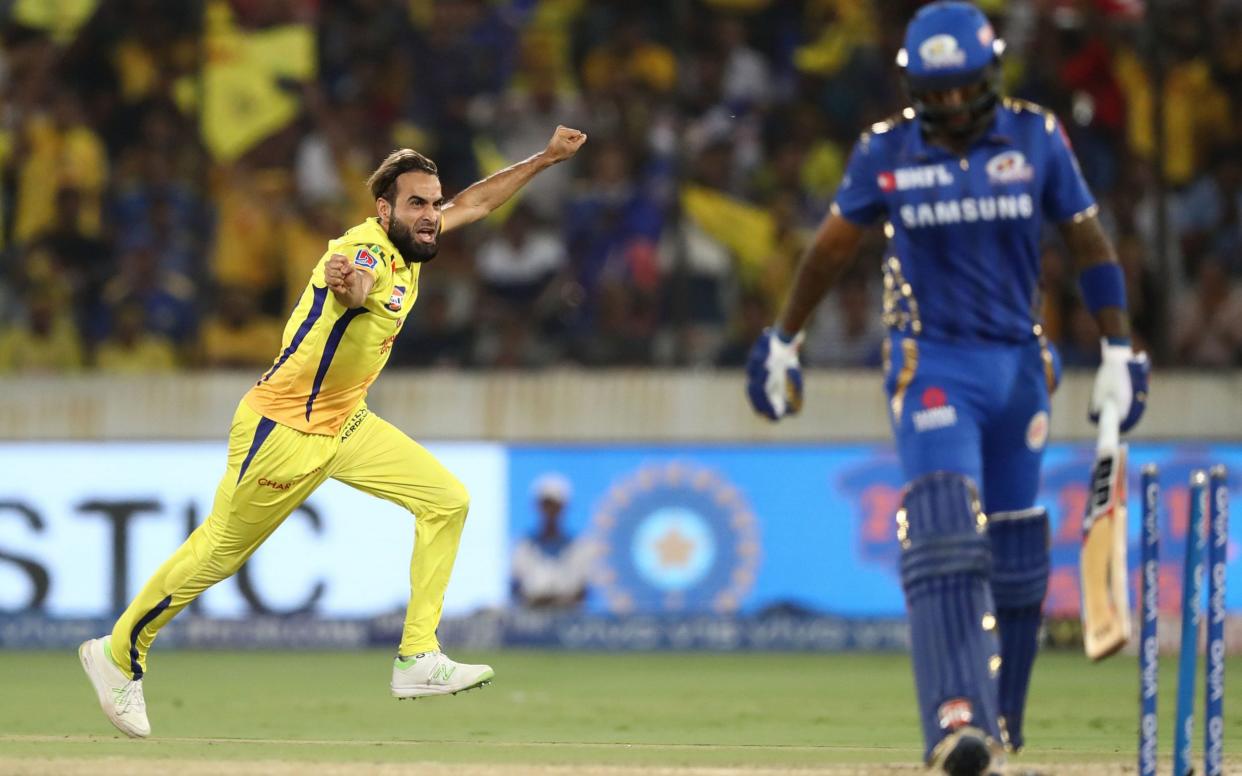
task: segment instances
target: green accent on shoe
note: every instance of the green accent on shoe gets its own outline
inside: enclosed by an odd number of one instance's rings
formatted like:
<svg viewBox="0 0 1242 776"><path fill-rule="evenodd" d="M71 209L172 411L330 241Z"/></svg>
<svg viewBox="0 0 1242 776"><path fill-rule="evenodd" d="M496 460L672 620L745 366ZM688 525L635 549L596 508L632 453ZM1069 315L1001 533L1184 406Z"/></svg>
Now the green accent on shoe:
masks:
<svg viewBox="0 0 1242 776"><path fill-rule="evenodd" d="M442 664L434 669L429 677L429 681L438 680L448 682L457 669L457 666L449 666Z"/></svg>
<svg viewBox="0 0 1242 776"><path fill-rule="evenodd" d="M115 666L127 677L133 679L130 669L126 666L119 664L112 653L110 644L111 638L110 634L103 637L102 642L102 648L107 658L111 664Z"/></svg>
<svg viewBox="0 0 1242 776"><path fill-rule="evenodd" d="M404 658L399 656L393 661L396 667L403 670L408 669L416 663L416 658Z"/></svg>

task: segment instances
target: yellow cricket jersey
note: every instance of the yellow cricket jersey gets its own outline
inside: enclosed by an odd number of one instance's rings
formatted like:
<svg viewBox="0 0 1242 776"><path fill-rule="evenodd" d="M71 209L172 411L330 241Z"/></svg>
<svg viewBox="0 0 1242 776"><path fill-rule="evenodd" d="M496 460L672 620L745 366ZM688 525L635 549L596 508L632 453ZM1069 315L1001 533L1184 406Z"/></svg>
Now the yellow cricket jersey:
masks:
<svg viewBox="0 0 1242 776"><path fill-rule="evenodd" d="M351 411L359 404L387 361L396 336L416 298L420 265L403 261L376 218L370 218L331 243L311 274L311 278L284 330L282 349L271 367L244 397L254 411L269 419L307 433L336 435ZM348 309L339 303L325 284L325 264L335 253L345 256L355 268L375 275L375 283L362 307Z"/></svg>

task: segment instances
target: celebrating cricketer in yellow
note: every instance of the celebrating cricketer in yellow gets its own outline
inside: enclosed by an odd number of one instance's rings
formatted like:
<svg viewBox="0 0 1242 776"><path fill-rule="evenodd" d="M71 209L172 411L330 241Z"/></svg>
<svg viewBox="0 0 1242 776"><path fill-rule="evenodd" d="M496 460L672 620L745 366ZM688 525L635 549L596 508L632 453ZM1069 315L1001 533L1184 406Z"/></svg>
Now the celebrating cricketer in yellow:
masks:
<svg viewBox="0 0 1242 776"><path fill-rule="evenodd" d="M587 139L581 131L559 126L544 150L465 189L452 202L444 202L436 164L411 149L390 153L368 181L378 213L328 245L285 329L280 354L238 405L230 432L227 469L219 485L210 516L153 575L106 636L82 643L78 655L109 721L132 738L150 734L142 687L148 652L160 628L210 586L232 575L279 525L326 479L331 478L404 507L415 516L416 528L410 572L411 592L400 647L393 668L391 692L397 698L452 694L487 684L495 674L489 666L456 663L441 652L435 633L470 502L465 487L423 447L366 408L365 394L386 363L394 340L416 298L421 265L436 256L439 234L479 220L502 204L543 169L573 156Z"/></svg>

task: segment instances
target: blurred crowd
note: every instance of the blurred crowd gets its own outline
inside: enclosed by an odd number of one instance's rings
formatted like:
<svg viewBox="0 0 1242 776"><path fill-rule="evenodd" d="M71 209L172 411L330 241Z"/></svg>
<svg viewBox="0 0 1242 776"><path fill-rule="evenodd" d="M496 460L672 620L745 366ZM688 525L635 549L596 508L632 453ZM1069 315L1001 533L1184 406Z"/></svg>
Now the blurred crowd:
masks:
<svg viewBox="0 0 1242 776"><path fill-rule="evenodd" d="M446 194L542 148L558 122L586 130L591 140L575 160L544 173L517 200L477 227L445 235L391 361L393 365L478 367L739 365L757 332L773 319L802 249L826 211L857 133L904 105L892 58L915 0L217 0L169 3L158 0L14 0L0 5L0 372L149 371L220 367L262 369L276 354L284 321L328 241L375 211L363 181L393 147L412 146L438 161ZM1166 17L1149 26L1138 0L994 0L981 3L1009 44L1003 70L1007 93L1046 105L1064 120L1125 270L1138 341L1156 349L1158 362L1210 368L1242 363L1242 1L1178 0L1158 4ZM876 229L848 276L816 312L805 359L816 366L879 365L882 235ZM1098 356L1097 334L1054 229L1044 249L1044 321L1067 366L1090 366ZM1159 245L1155 121L1162 108L1168 242ZM1164 88L1154 90L1151 66L1159 59Z"/></svg>

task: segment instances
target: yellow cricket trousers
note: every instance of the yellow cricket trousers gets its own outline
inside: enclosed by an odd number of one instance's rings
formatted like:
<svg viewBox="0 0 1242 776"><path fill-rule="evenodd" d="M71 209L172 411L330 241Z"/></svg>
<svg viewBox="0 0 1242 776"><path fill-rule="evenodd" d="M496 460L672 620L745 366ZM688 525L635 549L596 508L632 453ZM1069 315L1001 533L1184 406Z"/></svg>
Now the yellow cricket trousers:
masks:
<svg viewBox="0 0 1242 776"><path fill-rule="evenodd" d="M408 655L439 649L436 633L470 498L464 486L423 447L360 404L336 437L304 433L262 417L243 401L236 411L230 432L227 469L217 490L211 514L157 570L114 625L110 642L112 660L132 677L140 679L146 670L146 655L160 628L207 588L235 573L272 532L328 477L406 508L417 518L410 572L411 591L399 654Z"/></svg>

